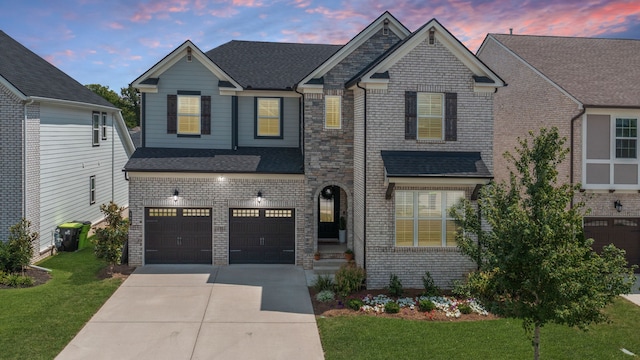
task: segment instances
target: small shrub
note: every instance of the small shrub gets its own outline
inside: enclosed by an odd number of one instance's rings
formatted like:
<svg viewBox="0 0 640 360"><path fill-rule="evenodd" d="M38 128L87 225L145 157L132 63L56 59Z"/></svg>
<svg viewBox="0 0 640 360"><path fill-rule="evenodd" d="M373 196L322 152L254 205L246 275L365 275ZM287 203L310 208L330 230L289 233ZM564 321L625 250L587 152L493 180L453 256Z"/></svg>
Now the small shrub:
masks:
<svg viewBox="0 0 640 360"><path fill-rule="evenodd" d="M458 306L458 310L463 314L470 314L472 313L472 309L470 305L465 303L463 304L459 304Z"/></svg>
<svg viewBox="0 0 640 360"><path fill-rule="evenodd" d="M401 281L396 274L391 274L388 289L389 294L392 296L399 297L402 295L403 291L403 287Z"/></svg>
<svg viewBox="0 0 640 360"><path fill-rule="evenodd" d="M396 302L390 301L391 302L387 302L384 306L384 310L386 313L393 314L397 313L400 311L400 307Z"/></svg>
<svg viewBox="0 0 640 360"><path fill-rule="evenodd" d="M459 280L455 280L451 283L453 284L452 293L454 295L458 298L463 299L467 299L471 297L471 291L469 287L465 282Z"/></svg>
<svg viewBox="0 0 640 360"><path fill-rule="evenodd" d="M347 297L348 295L361 289L366 278L366 273L364 269L352 263L347 263L349 264L342 265L335 275L335 287L338 294L343 297Z"/></svg>
<svg viewBox="0 0 640 360"><path fill-rule="evenodd" d="M423 285L424 289L424 296L438 296L440 292L440 289L436 286L434 281L429 271L428 273L428 270L422 278Z"/></svg>
<svg viewBox="0 0 640 360"><path fill-rule="evenodd" d="M335 294L333 291L329 290L324 290L316 294L316 300L320 301L321 302L326 302L333 301L335 298Z"/></svg>
<svg viewBox="0 0 640 360"><path fill-rule="evenodd" d="M434 303L430 300L426 299L421 299L418 304L420 311L425 312L430 312L436 309L436 307Z"/></svg>
<svg viewBox="0 0 640 360"><path fill-rule="evenodd" d="M100 205L100 210L104 215L107 226L103 228L97 228L95 231L95 236L92 241L95 245L95 253L97 258L104 259L113 269L113 265L118 264L122 256L122 252L124 244L127 239L128 235L129 224L128 220L123 218L121 214L124 209L111 201L108 205L104 204Z"/></svg>
<svg viewBox="0 0 640 360"><path fill-rule="evenodd" d="M17 274L13 274L5 273L0 271L0 284L7 286L14 287L32 286L34 283L34 279L28 276Z"/></svg>
<svg viewBox="0 0 640 360"><path fill-rule="evenodd" d="M16 224L10 227L8 240L6 242L0 241L0 270L12 273L21 271L30 264L34 249L34 244L38 237L38 233L30 231L30 222L23 218Z"/></svg>
<svg viewBox="0 0 640 360"><path fill-rule="evenodd" d="M365 303L361 300L356 298L352 298L347 301L347 307L353 310L359 311L364 304Z"/></svg>
<svg viewBox="0 0 640 360"><path fill-rule="evenodd" d="M320 292L325 290L329 290L333 291L335 287L335 284L333 280L330 275L319 275L314 282L312 286L316 292Z"/></svg>

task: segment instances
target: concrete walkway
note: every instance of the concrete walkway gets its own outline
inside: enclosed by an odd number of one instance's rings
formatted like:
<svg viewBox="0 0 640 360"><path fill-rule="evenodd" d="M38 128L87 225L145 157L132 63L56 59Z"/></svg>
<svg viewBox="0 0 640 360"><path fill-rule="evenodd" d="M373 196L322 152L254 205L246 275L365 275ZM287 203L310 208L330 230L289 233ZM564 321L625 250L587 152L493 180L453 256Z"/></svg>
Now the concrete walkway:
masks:
<svg viewBox="0 0 640 360"><path fill-rule="evenodd" d="M300 267L275 265L234 265L222 267L181 265L149 265L137 269L121 286L59 355L56 359L173 359L324 359L323 352L306 284L304 271Z"/></svg>
<svg viewBox="0 0 640 360"><path fill-rule="evenodd" d="M640 306L640 274L635 274L636 278L636 282L632 288L632 292L630 294L626 295L622 295L622 298L623 297L639 306Z"/></svg>

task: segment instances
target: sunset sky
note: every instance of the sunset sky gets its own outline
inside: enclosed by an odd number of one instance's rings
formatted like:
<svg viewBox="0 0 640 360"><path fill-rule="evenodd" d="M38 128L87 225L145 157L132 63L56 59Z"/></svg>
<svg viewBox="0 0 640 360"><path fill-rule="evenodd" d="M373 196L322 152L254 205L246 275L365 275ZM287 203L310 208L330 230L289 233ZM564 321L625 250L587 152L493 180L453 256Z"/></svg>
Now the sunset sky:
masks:
<svg viewBox="0 0 640 360"><path fill-rule="evenodd" d="M540 1L490 0L409 0L377 1L361 0L339 1L291 0L272 1L262 0L109 0L30 0L20 1L0 0L0 29L83 84L96 83L106 85L118 92L180 44L189 38L204 52L231 40L298 42L344 44L387 9L412 32L434 17L474 53L487 33L508 33L512 27L514 34L526 34L640 39L640 0L546 0Z"/></svg>

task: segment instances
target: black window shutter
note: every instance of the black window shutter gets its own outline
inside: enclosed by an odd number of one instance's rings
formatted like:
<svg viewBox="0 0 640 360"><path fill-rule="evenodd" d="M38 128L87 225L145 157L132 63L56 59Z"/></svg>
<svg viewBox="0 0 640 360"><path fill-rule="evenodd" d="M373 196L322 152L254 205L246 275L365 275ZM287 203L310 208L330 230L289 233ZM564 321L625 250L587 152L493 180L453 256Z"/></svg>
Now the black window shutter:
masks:
<svg viewBox="0 0 640 360"><path fill-rule="evenodd" d="M211 134L211 96L201 96L201 134L207 135Z"/></svg>
<svg viewBox="0 0 640 360"><path fill-rule="evenodd" d="M457 93L445 93L445 141L457 141Z"/></svg>
<svg viewBox="0 0 640 360"><path fill-rule="evenodd" d="M177 134L177 95L168 94L167 97L167 134Z"/></svg>
<svg viewBox="0 0 640 360"><path fill-rule="evenodd" d="M417 93L414 91L406 91L405 94L405 139L410 140L415 140L417 131Z"/></svg>

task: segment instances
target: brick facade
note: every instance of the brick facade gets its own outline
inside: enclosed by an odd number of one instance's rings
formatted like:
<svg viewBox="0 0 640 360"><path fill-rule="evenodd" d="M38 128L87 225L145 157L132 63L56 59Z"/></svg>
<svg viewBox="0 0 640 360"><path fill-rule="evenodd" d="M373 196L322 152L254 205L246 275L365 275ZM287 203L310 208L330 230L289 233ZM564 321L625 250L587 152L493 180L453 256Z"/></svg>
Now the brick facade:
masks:
<svg viewBox="0 0 640 360"><path fill-rule="evenodd" d="M213 265L228 265L229 243L229 208L294 208L296 217L296 264L309 268L312 261L303 256L306 252L305 244L301 240L306 230L305 215L304 181L301 176L284 179L270 178L255 179L219 178L217 174L195 177L175 175L175 177L142 177L132 173L129 184L129 199L131 218L131 225L129 233L129 265L134 266L143 266L144 252L144 207L212 207L213 227ZM263 199L259 204L256 200L257 191L263 192ZM176 188L180 190L178 201L174 202L173 193Z"/></svg>
<svg viewBox="0 0 640 360"><path fill-rule="evenodd" d="M357 212L366 212L366 244L367 288L381 288L388 285L390 273L397 274L406 287L422 287L421 278L427 270L431 273L437 285L444 288L451 287L451 280L460 279L469 271L474 270L474 264L455 248L404 248L395 246L395 207L393 198L388 201L385 197L386 189L384 167L380 154L381 150L464 151L478 151L491 172L493 164L492 156L493 119L492 114L492 93L474 93L471 71L441 43L436 41L435 46L422 42L389 69L390 81L387 90L368 90L366 96L367 145L361 144L363 137L355 137L356 156L355 169L363 168L361 152L366 152L366 210L361 202L356 204ZM404 140L405 91L454 92L458 94L458 110L457 141L426 141ZM411 189L422 190L465 190L468 198L474 187L438 187L423 185ZM356 197L363 192L364 176L357 170ZM364 127L362 115L358 112L356 128L360 131ZM358 245L364 243L359 230L356 239ZM356 229L365 228L363 224L356 225ZM366 250L356 247L356 253ZM356 102L360 104L361 90Z"/></svg>

